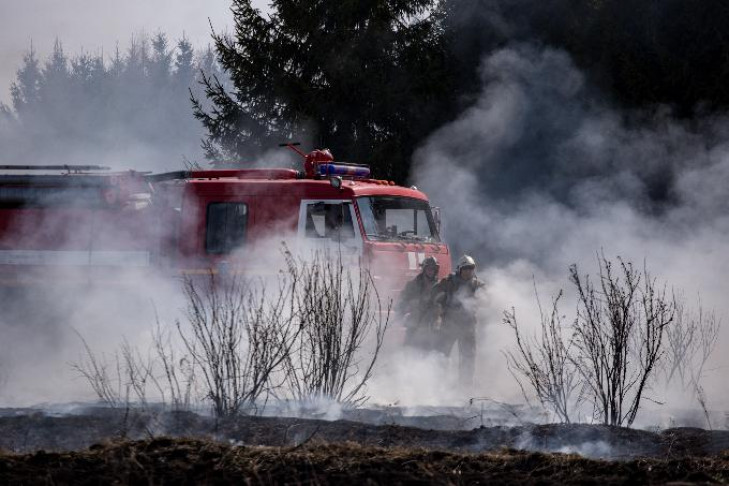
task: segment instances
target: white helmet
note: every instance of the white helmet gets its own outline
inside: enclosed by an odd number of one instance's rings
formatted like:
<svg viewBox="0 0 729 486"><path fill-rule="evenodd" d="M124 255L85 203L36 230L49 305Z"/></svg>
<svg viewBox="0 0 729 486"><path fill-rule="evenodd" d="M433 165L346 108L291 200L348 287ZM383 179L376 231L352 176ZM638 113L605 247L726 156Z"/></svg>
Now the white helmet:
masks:
<svg viewBox="0 0 729 486"><path fill-rule="evenodd" d="M464 254L459 260L456 266L457 273L460 273L461 269L470 267L476 269L476 263L474 259L470 256Z"/></svg>

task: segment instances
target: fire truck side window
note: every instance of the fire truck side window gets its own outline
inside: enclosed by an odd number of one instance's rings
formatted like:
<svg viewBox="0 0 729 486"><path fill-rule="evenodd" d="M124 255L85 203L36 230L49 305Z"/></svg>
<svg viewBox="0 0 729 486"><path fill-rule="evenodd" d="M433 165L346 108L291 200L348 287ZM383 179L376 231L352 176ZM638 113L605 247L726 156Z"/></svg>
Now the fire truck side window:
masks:
<svg viewBox="0 0 729 486"><path fill-rule="evenodd" d="M228 253L241 246L244 242L246 232L248 212L246 203L210 203L207 208L206 245L206 249L207 253L218 254Z"/></svg>
<svg viewBox="0 0 729 486"><path fill-rule="evenodd" d="M329 203L319 202L307 205L306 214L305 233L307 238L327 238L339 241L354 238L354 228L351 213L351 205L347 203Z"/></svg>

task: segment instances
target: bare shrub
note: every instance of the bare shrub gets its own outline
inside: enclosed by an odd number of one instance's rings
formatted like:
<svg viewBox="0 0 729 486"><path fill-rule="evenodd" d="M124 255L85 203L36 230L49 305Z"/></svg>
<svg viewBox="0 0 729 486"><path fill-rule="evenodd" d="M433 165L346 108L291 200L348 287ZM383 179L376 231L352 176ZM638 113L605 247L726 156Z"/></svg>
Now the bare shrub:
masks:
<svg viewBox="0 0 729 486"><path fill-rule="evenodd" d="M599 260L599 286L595 287L590 281L588 276L581 277L575 264L570 269L570 279L578 291L579 301L574 329L574 341L577 352L575 358L576 365L592 395L597 411L605 424L631 426L637 415L646 386L663 354L662 348L667 326L673 322L676 311L675 299L664 287L657 287L656 282L644 267L642 272L636 271L631 263L618 259L618 271L613 270L614 264L602 256Z"/></svg>
<svg viewBox="0 0 729 486"><path fill-rule="evenodd" d="M676 315L676 325L669 327L667 333L667 357L665 365L666 378L668 382L678 379L684 388L691 387L698 382L711 355L715 348L718 338L720 323L714 312L705 313L699 300L698 311L694 312L685 305L682 300L677 302Z"/></svg>
<svg viewBox="0 0 729 486"><path fill-rule="evenodd" d="M667 386L678 382L683 391L692 393L700 406L711 429L711 423L706 394L701 382L705 367L717 344L720 326L720 322L714 312L704 312L699 298L698 308L695 312L687 307L682 300L677 303L676 324L669 327L667 333L667 354L664 366L665 377Z"/></svg>
<svg viewBox="0 0 729 486"><path fill-rule="evenodd" d="M118 351L114 353L111 364L105 355L97 355L91 349L88 342L78 333L84 347L85 355L82 360L71 365L88 382L100 401L109 408L124 411L119 426L119 436L125 438L139 417L135 417L134 411L150 412L150 406L147 395L147 390L153 371L153 361L151 356L144 357L125 340ZM150 437L155 436L147 423L145 429Z"/></svg>
<svg viewBox="0 0 729 486"><path fill-rule="evenodd" d="M576 392L579 393L580 377L574 363L570 358L571 342L564 342L564 326L558 310L558 303L562 295L561 291L552 302L552 308L550 314L545 314L538 299L541 328L540 336L531 339L522 335L517 324L515 309L504 312L504 322L511 327L515 335L517 347L515 351L505 351L509 369L519 385L525 398L529 401L529 396L525 389L525 385L533 390L544 409L554 413L561 422L571 423L571 408L580 401L579 397L573 398Z"/></svg>
<svg viewBox="0 0 729 486"><path fill-rule="evenodd" d="M364 390L367 382L370 378L381 347L389 321L391 302L384 308L369 270L360 265L352 271L344 267L341 257L329 258L327 254L317 253L308 261L296 258L286 251L287 272L292 284L293 310L301 331L295 336L295 344L284 362L287 387L292 397L300 402L325 398L347 405L360 404L367 399ZM372 336L374 342L368 356L363 356L367 339Z"/></svg>
<svg viewBox="0 0 729 486"><path fill-rule="evenodd" d="M323 398L347 405L356 405L366 400L365 387L372 374L389 320L390 304L383 306L369 271L362 267L352 271L345 268L340 259L331 260L318 253L311 261L298 260L285 250L287 267L275 279L277 287L269 293L265 282L211 274L203 278L183 280L183 290L186 302L185 318L176 322L174 337L158 324L152 334L152 344L146 353L139 352L125 340L110 362L105 355L96 355L83 338L85 358L73 366L87 381L100 400L114 408L150 408L152 395L167 410L189 410L200 396L211 401L214 415L221 418L260 412L270 398L289 397L301 402ZM172 345L175 338L180 340L180 346Z"/></svg>
<svg viewBox="0 0 729 486"><path fill-rule="evenodd" d="M570 266L570 280L577 292L578 303L569 338L565 337L558 315L556 298L551 317L541 320L542 340L525 342L520 335L514 311L505 313L505 322L511 326L517 336L517 349L509 355L512 369L525 378L542 402L551 408L563 420L569 420L564 401L579 387L579 397L584 396L593 403L596 417L604 424L630 426L634 422L647 388L664 354L664 341L669 326L674 322L677 310L676 298L664 287L659 287L645 268L640 272L634 269L633 265L618 258L617 265L600 255L598 259L599 275L598 284L594 286L588 275L581 276L576 265Z"/></svg>
<svg viewBox="0 0 729 486"><path fill-rule="evenodd" d="M111 408L129 407L130 401L131 387L125 384L125 372L118 352L114 354L113 364L109 363L107 356L95 354L82 334L77 333L84 346L85 355L80 361L72 363L71 367L86 380L100 401Z"/></svg>
<svg viewBox="0 0 729 486"><path fill-rule="evenodd" d="M158 359L157 367L159 370L151 375L154 384L165 409L173 411L188 411L194 408L194 393L196 389L196 363L187 355L179 356L175 350L170 333L165 331L160 324L158 318L156 327L152 335L152 344Z"/></svg>
<svg viewBox="0 0 729 486"><path fill-rule="evenodd" d="M191 393L194 380L194 367L186 365L188 361L185 357L176 362L175 353L169 341L169 336L158 326L153 333L153 346L144 354L134 347L125 339L112 356L95 353L84 338L79 334L84 347L84 355L81 360L71 364L72 368L86 380L100 401L108 407L118 409L137 409L147 411L157 409L179 411L192 409L192 399Z"/></svg>
<svg viewBox="0 0 729 486"><path fill-rule="evenodd" d="M187 304L185 324L178 322L177 327L187 351L203 378L207 399L212 401L214 413L219 417L228 417L243 413L257 413L262 401L266 400L270 391L270 377L289 354L291 341L297 334L293 325L293 315L287 306L290 302L290 285L281 279L277 293L269 297L263 284L256 290L246 281L237 277L219 278L212 274L203 281L185 280L184 289Z"/></svg>

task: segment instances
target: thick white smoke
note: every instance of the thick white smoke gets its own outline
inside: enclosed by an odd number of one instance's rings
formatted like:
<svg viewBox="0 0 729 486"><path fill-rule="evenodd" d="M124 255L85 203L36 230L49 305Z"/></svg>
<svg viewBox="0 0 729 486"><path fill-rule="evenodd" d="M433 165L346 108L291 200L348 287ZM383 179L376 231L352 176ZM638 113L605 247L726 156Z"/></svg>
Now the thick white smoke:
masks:
<svg viewBox="0 0 729 486"><path fill-rule="evenodd" d="M156 311L165 323L170 323L178 314L182 304L176 282L154 276L138 277L123 284L110 280L119 279L119 275L111 275L110 269L109 285L77 285L69 283L64 287L48 285L37 288L4 289L3 307L6 311L0 321L0 356L0 374L5 378L0 384L0 406L27 406L50 403L94 401L96 397L89 385L71 366L75 363L82 363L86 358L81 336L86 340L92 350L109 365L109 376L116 377L114 353L118 352L122 342L126 340L143 353L149 348L151 332L154 328ZM47 274L48 281L63 281L65 277L63 269Z"/></svg>
<svg viewBox="0 0 729 486"><path fill-rule="evenodd" d="M657 277L684 291L689 298L700 293L705 308L716 308L719 315L729 315L723 297L729 270L728 225L723 196L729 174L729 123L721 117L690 123L674 120L668 110L645 113L626 113L612 107L586 84L584 78L564 52L517 45L494 53L483 62L483 90L477 103L430 138L417 154L413 181L444 209L446 236L457 258L462 251L475 255L480 263L479 276L488 284L482 302L477 385L473 390L457 390L452 384L456 370L454 364L437 356L423 356L388 344L369 390L375 402L406 405L464 404L472 396L507 402L521 400L519 389L507 370L502 351L514 343L510 332L501 322L502 311L514 306L523 324L536 323L535 282L544 305L561 286L567 289L567 265L577 262L583 271L596 273L596 252L603 251L607 257L621 256L639 265L644 261ZM169 324L183 306L173 280L146 282L123 300L112 290L78 294L71 300L62 292L43 295L45 301L51 302L42 321L31 325L21 316L5 314L0 325L0 405L93 398L87 384L74 376L68 365L84 351L72 328L77 328L98 352L114 352L123 338L144 345L154 322L153 300ZM729 398L720 378L725 363L719 351L702 379L712 408L724 407ZM266 261L280 261L278 245L272 245ZM729 337L723 332L718 350L728 343ZM570 314L569 298L562 309Z"/></svg>
<svg viewBox="0 0 729 486"><path fill-rule="evenodd" d="M643 261L654 276L685 292L690 305L700 293L705 310L715 308L719 316L729 315L725 300L729 270L729 229L725 195L729 174L729 121L721 116L688 123L672 118L669 109L658 109L650 113L625 112L615 108L593 91L565 52L520 44L500 50L482 60L483 89L477 103L430 138L417 153L413 179L444 212L446 237L456 253L469 252L479 259L479 275L488 284L482 316L479 389L494 399L515 399L520 393L506 368L502 350L514 342L509 330L501 322L501 312L514 306L523 324L537 323L533 281L538 285L543 306L559 287L568 291L568 265L576 262L583 273L597 273L596 253L602 251L609 259L618 256L642 266ZM725 407L729 397L720 377L728 364L721 350L729 343L729 336L723 332L714 359L702 378L712 407ZM561 311L570 316L573 308L565 302ZM688 402L670 406L697 406ZM650 395L660 400L658 389Z"/></svg>

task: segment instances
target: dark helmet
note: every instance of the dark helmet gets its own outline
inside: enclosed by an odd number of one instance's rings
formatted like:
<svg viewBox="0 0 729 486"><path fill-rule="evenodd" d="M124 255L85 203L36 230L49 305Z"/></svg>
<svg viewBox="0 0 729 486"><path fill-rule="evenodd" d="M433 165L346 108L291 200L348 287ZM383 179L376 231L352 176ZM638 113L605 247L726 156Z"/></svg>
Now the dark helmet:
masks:
<svg viewBox="0 0 729 486"><path fill-rule="evenodd" d="M426 258L421 262L420 266L424 269L431 266L436 268L437 269L439 268L439 264L436 259L432 256L430 256Z"/></svg>

